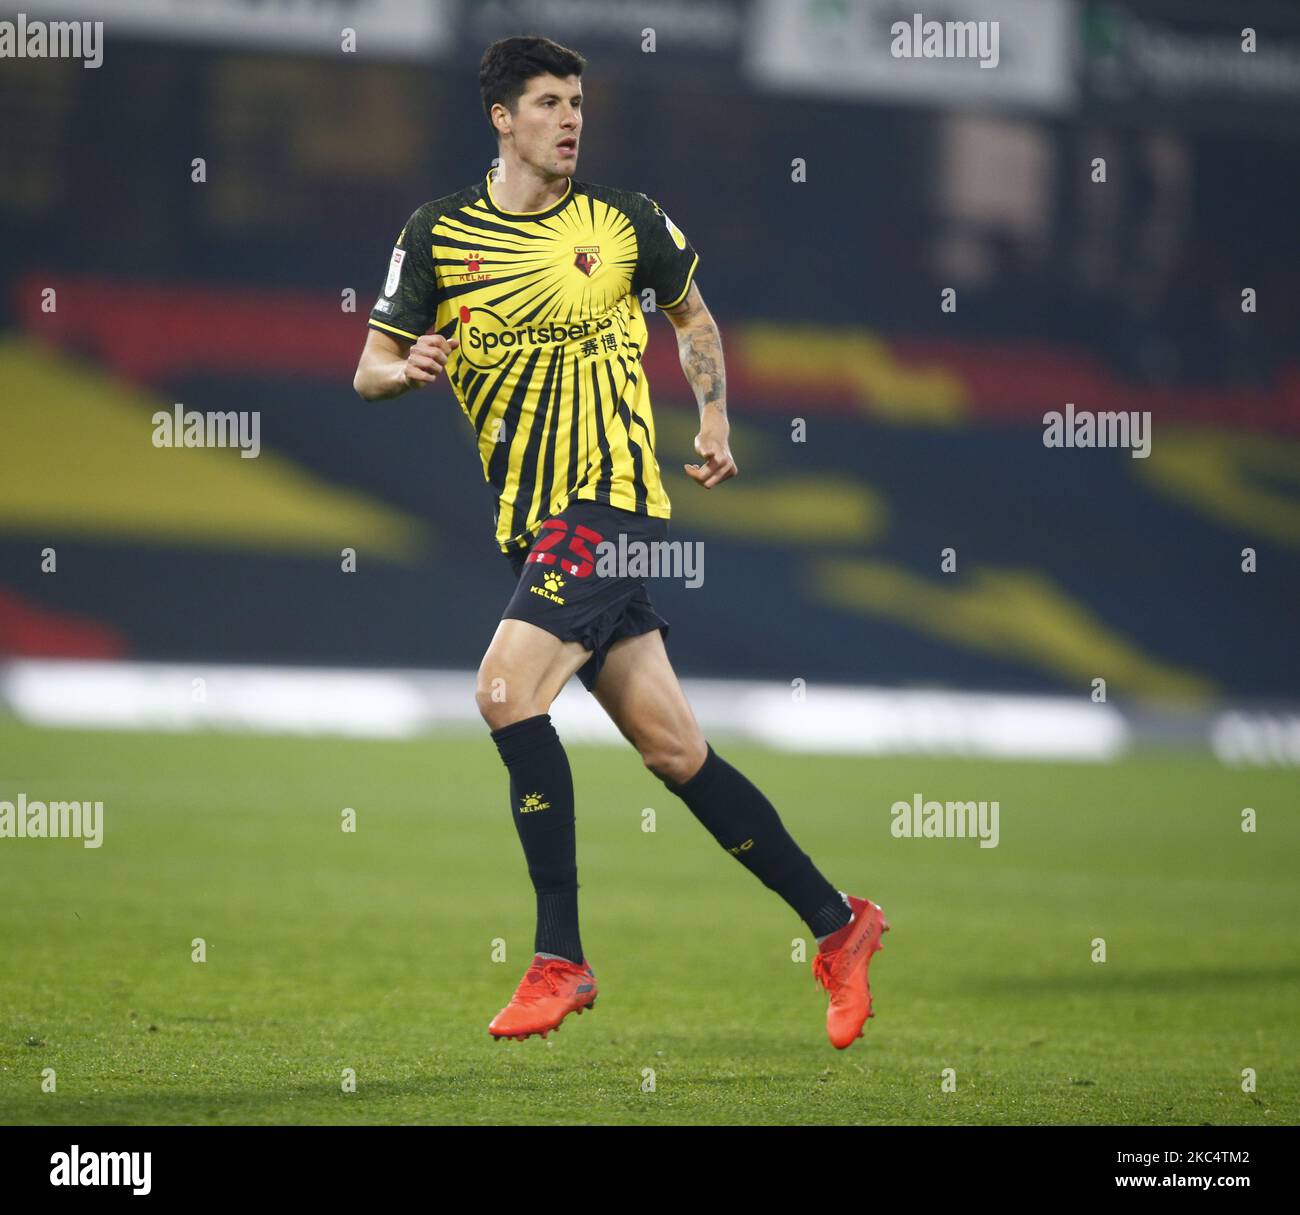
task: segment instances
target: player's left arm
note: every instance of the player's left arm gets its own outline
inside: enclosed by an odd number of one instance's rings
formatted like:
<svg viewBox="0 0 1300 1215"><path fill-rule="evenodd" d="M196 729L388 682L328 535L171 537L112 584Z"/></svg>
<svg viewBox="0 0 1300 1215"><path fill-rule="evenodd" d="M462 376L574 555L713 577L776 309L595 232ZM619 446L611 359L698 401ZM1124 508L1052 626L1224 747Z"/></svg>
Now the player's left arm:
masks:
<svg viewBox="0 0 1300 1215"><path fill-rule="evenodd" d="M707 490L738 474L738 469L729 447L729 424L726 409L725 367L720 334L696 284L692 282L687 294L677 306L662 309L676 329L680 361L685 377L695 393L700 412L700 430L695 439L695 449L705 462L700 465L684 464L685 472Z"/></svg>

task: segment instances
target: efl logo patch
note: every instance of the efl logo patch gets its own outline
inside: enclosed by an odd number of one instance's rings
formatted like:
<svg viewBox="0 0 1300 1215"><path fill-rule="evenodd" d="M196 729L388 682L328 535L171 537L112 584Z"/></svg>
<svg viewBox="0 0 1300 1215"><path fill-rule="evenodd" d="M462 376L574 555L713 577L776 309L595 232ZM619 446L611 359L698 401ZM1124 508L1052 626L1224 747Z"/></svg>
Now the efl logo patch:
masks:
<svg viewBox="0 0 1300 1215"><path fill-rule="evenodd" d="M385 286L384 294L391 297L397 289L400 277L401 269L407 252L400 248L394 248Z"/></svg>
<svg viewBox="0 0 1300 1215"><path fill-rule="evenodd" d="M684 234L680 231L657 203L647 198L656 213L663 219L666 229L678 250L684 251L686 245Z"/></svg>
<svg viewBox="0 0 1300 1215"><path fill-rule="evenodd" d="M599 246L589 246L575 247L575 266L590 278L603 263L599 255Z"/></svg>

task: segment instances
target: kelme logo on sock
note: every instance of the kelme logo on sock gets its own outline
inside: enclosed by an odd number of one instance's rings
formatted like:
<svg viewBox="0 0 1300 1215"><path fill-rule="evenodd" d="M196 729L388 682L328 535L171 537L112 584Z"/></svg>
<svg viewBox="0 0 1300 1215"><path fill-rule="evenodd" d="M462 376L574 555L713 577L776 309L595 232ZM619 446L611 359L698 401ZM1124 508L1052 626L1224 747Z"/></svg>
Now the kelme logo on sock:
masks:
<svg viewBox="0 0 1300 1215"><path fill-rule="evenodd" d="M550 808L550 803L545 801L540 793L535 792L524 795L519 808L520 813L526 813L534 811L541 811Z"/></svg>

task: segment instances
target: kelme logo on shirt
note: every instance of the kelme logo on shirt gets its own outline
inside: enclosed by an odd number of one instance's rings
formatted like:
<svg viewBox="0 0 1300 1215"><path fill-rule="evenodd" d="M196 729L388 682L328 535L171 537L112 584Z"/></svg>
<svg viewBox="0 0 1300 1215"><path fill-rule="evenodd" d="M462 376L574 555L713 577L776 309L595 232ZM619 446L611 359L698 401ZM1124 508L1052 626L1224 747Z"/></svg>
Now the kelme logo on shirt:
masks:
<svg viewBox="0 0 1300 1215"><path fill-rule="evenodd" d="M486 259L483 253L472 253L461 260L467 269L458 276L461 283L487 281L493 278L492 274L481 269L483 263Z"/></svg>
<svg viewBox="0 0 1300 1215"><path fill-rule="evenodd" d="M613 321L610 317L567 322L539 321L525 325L513 326L490 308L461 306L460 315L459 353L476 369L487 370L497 367L510 355L519 352L530 352L539 347L593 340L612 329Z"/></svg>

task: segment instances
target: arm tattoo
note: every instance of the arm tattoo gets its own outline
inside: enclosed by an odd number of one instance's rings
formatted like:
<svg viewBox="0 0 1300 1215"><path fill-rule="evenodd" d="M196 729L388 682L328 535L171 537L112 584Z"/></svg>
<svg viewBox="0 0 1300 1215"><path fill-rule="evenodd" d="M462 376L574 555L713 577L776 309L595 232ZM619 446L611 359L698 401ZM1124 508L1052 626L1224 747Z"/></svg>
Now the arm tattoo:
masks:
<svg viewBox="0 0 1300 1215"><path fill-rule="evenodd" d="M683 371L695 394L702 417L706 407L713 406L726 417L725 369L719 331L710 316L703 320L683 327L678 334L679 356Z"/></svg>

